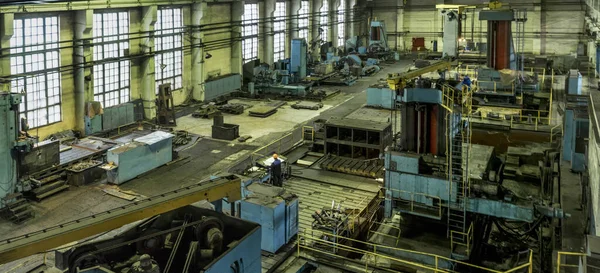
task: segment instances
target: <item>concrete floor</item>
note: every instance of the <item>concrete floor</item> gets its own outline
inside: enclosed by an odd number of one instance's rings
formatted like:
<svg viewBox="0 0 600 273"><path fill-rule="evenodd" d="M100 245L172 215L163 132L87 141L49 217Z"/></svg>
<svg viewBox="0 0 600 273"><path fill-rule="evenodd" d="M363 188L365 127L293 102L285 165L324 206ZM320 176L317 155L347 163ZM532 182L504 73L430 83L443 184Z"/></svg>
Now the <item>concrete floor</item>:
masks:
<svg viewBox="0 0 600 273"><path fill-rule="evenodd" d="M230 142L203 138L193 147L181 153L185 159L168 166L161 167L119 186L122 190L131 190L142 195L150 196L197 182L222 170L258 147L278 138L286 132L304 122L318 118L343 117L355 111L367 102L365 89L389 73L405 71L411 61L406 60L393 64L385 65L377 75L366 78L359 79L355 85L348 87L341 87L342 93L324 101L325 107L319 111L307 110L296 110L286 105L273 116L265 118L256 118L243 115L225 117L225 122L242 124L240 135L249 134L255 139L245 145L235 141ZM96 184L80 187L73 187L67 191L48 198L39 203L33 203L35 218L20 225L16 225L0 219L0 239L6 239L35 231L67 221L91 215L117 207L127 203L127 201L106 194L101 190L107 186L101 182ZM178 119L178 129L188 129L192 132L207 136L212 120L203 120L186 116ZM0 266L0 272L6 272L10 269L14 272L25 272L26 266L36 264L29 259L28 261L18 261ZM40 260L38 256L31 258Z"/></svg>

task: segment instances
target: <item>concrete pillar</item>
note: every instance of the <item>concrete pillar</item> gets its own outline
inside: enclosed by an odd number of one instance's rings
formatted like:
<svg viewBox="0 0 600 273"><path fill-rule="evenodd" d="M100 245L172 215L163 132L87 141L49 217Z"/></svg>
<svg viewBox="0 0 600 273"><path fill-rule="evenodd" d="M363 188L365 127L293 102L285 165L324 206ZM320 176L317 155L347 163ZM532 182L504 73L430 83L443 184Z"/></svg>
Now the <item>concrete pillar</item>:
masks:
<svg viewBox="0 0 600 273"><path fill-rule="evenodd" d="M356 0L343 0L346 1L346 11L345 15L346 29L345 38L349 38L356 35L354 28L354 23L352 23L354 19L354 7L356 4Z"/></svg>
<svg viewBox="0 0 600 273"><path fill-rule="evenodd" d="M14 29L13 23L14 21L14 13L5 13L0 15L1 20L0 29L0 49L2 49L0 56L0 79L4 79L0 83L0 92L10 92L11 84L9 78L11 74L10 59L9 55L10 51L10 40L13 35ZM20 90L12 90L15 92L20 92Z"/></svg>
<svg viewBox="0 0 600 273"><path fill-rule="evenodd" d="M141 81L141 88L140 92L144 108L144 114L146 119L154 119L156 116L156 92L155 69L155 61L152 53L154 49L154 39L152 35L157 18L157 6L147 6L142 8L141 16L142 16L140 27L143 37L140 41L140 51L145 57L141 61L140 71Z"/></svg>
<svg viewBox="0 0 600 273"><path fill-rule="evenodd" d="M291 0L290 5L288 16L289 19L290 17L289 26L290 40L295 39L299 37L299 32L298 28L299 22L298 17L300 12L301 6L301 0Z"/></svg>
<svg viewBox="0 0 600 273"><path fill-rule="evenodd" d="M86 99L93 100L93 91L90 87L89 80L86 87L86 75L91 76L91 67L86 68L85 64L86 60L85 56L92 56L91 51L90 42L89 42L92 37L93 21L93 10L80 10L75 12L74 33L74 49L73 54L74 76L74 89L75 111L75 130L79 131L82 135L85 135L85 124L84 120L85 112L85 103Z"/></svg>
<svg viewBox="0 0 600 273"><path fill-rule="evenodd" d="M191 23L192 37L191 45L192 51L192 74L191 78L192 90L192 97L196 100L203 101L205 93L203 88L204 74L204 49L202 46L203 34L200 30L201 21L203 17L203 13L207 8L206 1L201 3L196 3L192 5L192 19Z"/></svg>
<svg viewBox="0 0 600 273"><path fill-rule="evenodd" d="M286 43L286 52L289 53L285 56L291 56L291 43L292 39L299 38L299 17L301 6L301 0L290 0L288 7L288 13L287 13L289 21L288 28L288 33Z"/></svg>
<svg viewBox="0 0 600 273"><path fill-rule="evenodd" d="M338 43L338 39L339 35L338 30L338 23L344 23L342 22L338 22L338 13L340 5L340 1L346 1L344 0L330 0L329 15L330 28L329 33L331 33L331 39L333 47L336 48L339 46Z"/></svg>
<svg viewBox="0 0 600 273"><path fill-rule="evenodd" d="M265 0L264 2L262 16L263 22L262 32L262 36L264 40L263 52L263 56L262 61L263 61L271 66L274 62L274 15L276 4L276 0Z"/></svg>
<svg viewBox="0 0 600 273"><path fill-rule="evenodd" d="M231 35L232 40L231 49L231 73L237 73L242 74L242 44L241 40L242 28L241 23L244 10L244 1L234 1L231 5L231 21L234 22L232 26Z"/></svg>
<svg viewBox="0 0 600 273"><path fill-rule="evenodd" d="M313 0L312 3L312 9L310 12L310 19L311 27L310 25L311 33L311 40L315 40L318 37L319 33L318 29L320 28L320 11L322 7L322 0ZM325 37L320 37L324 40L326 40Z"/></svg>
<svg viewBox="0 0 600 273"><path fill-rule="evenodd" d="M309 29L311 30L311 37L308 43L309 50L312 50L310 54L312 55L314 60L320 60L320 47L317 46L313 48L312 47L311 41L316 41L319 34L320 22L320 12L322 5L322 0L313 0L311 7L312 9L310 13L310 25ZM319 38L323 40L326 40L324 36Z"/></svg>

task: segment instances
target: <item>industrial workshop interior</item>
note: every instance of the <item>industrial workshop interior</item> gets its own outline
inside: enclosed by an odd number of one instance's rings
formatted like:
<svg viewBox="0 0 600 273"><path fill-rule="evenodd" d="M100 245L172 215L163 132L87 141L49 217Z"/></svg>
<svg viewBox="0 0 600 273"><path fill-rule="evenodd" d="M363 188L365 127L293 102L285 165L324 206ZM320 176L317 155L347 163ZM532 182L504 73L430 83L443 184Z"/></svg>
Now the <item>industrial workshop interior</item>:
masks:
<svg viewBox="0 0 600 273"><path fill-rule="evenodd" d="M73 273L505 273L600 273L600 0L48 0L4 0L0 2L0 273Z"/></svg>

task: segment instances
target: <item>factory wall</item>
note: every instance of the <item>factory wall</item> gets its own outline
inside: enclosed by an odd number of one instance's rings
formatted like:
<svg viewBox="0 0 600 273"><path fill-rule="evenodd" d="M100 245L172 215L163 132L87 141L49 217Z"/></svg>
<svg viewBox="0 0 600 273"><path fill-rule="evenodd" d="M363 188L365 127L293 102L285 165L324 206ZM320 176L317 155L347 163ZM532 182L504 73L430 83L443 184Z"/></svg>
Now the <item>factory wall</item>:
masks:
<svg viewBox="0 0 600 273"><path fill-rule="evenodd" d="M527 4L516 1L502 1L505 6L527 10L527 19L524 36L525 40L524 51L536 54L570 54L576 52L584 31L584 8L576 1L572 0L548 3L549 2L534 1ZM368 17L385 21L391 48L399 50L411 50L413 38L424 38L426 49L433 50L433 40L438 42L437 50L441 52L442 46L443 25L441 13L435 7L437 1L430 0L418 1L382 0L364 3ZM477 9L466 9L467 20L463 22L461 29L464 38L476 42L486 42L487 22L478 20L481 1L459 0L461 1L445 1L445 4L477 5ZM513 32L516 33L516 23L513 23Z"/></svg>
<svg viewBox="0 0 600 273"><path fill-rule="evenodd" d="M598 117L597 113L599 109L597 94L591 94L590 97L591 104L589 105L590 123L589 138L587 146L587 165L589 177L590 188L592 208L590 214L592 214L590 234L600 236L600 210L600 140L598 136L600 135L600 129L598 126Z"/></svg>

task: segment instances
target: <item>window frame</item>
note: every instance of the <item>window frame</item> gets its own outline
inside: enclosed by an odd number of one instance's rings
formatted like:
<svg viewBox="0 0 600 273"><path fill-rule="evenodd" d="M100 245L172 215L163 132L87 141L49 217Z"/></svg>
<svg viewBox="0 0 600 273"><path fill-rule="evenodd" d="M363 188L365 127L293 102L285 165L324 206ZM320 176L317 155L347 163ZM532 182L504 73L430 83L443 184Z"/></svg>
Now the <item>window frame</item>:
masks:
<svg viewBox="0 0 600 273"><path fill-rule="evenodd" d="M93 90L94 100L101 102L102 106L106 108L129 102L131 101L131 62L125 52L130 50L130 45L129 40L131 25L131 16L128 10L96 10L93 15L93 57L94 61L93 70ZM116 15L116 18L108 18L108 20L114 19L117 23L116 27L111 25L106 27L105 17L111 17ZM126 15L126 19L121 18L122 15ZM126 26L121 25L126 21ZM115 34L109 33L116 30ZM116 103L107 103L115 101L116 99ZM98 15L101 19L97 20Z"/></svg>
<svg viewBox="0 0 600 273"><path fill-rule="evenodd" d="M155 90L158 95L160 84L171 83L171 90L178 90L183 89L183 69L184 65L183 50L184 27L183 18L183 10L181 7L167 6L161 6L157 12L157 21L154 30L154 43L155 81ZM170 18L171 28L163 28L158 25L162 23L161 12L170 11ZM162 69L162 64L166 64L166 68L172 65L173 69ZM176 18L175 10L179 10L179 18ZM173 46L165 48L165 42ZM176 26L177 22L181 24Z"/></svg>
<svg viewBox="0 0 600 273"><path fill-rule="evenodd" d="M278 1L280 2L276 2L276 6L274 14L274 21L273 28L274 32L273 42L273 46L274 62L285 59L285 42L286 34L285 36L286 25L287 19L286 21L287 6L286 2L282 1ZM283 8L283 10L278 9L278 6Z"/></svg>
<svg viewBox="0 0 600 273"><path fill-rule="evenodd" d="M50 13L45 15L35 14L19 15L13 22L13 34L9 41L10 45L10 58L9 58L11 77L10 87L12 92L26 92L19 106L19 116L27 118L30 128L38 128L62 122L62 95L61 89L62 83L60 45L60 15ZM41 20L34 25L30 23L30 33L26 32L28 22L34 21ZM40 119L40 114L44 116ZM42 104L36 106L33 104Z"/></svg>
<svg viewBox="0 0 600 273"><path fill-rule="evenodd" d="M258 3L244 3L244 13L242 17L242 62L246 63L250 61L258 59L259 43L259 26L260 12ZM252 6L252 13L247 13L247 11L251 9L246 7Z"/></svg>
<svg viewBox="0 0 600 273"><path fill-rule="evenodd" d="M309 18L310 8L310 2L307 0L302 0L301 3L301 8L298 15L298 36L299 38L303 38L308 41Z"/></svg>

